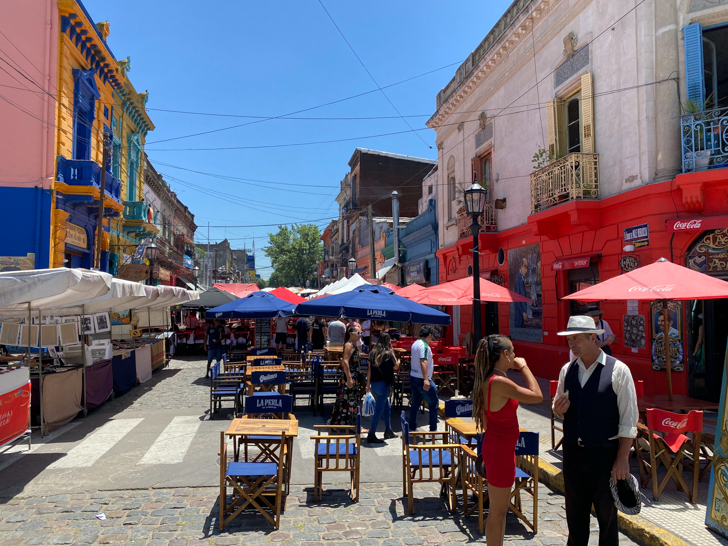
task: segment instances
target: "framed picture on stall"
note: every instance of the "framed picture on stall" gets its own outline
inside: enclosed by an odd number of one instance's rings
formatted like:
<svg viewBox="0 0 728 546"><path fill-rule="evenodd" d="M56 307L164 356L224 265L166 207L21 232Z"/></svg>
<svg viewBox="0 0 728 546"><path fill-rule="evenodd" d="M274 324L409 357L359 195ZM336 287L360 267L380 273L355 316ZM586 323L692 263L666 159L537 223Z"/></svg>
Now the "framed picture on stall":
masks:
<svg viewBox="0 0 728 546"><path fill-rule="evenodd" d="M95 333L94 324L94 316L81 316L81 333L86 335Z"/></svg>
<svg viewBox="0 0 728 546"><path fill-rule="evenodd" d="M16 323L3 322L0 332L0 344L5 345L17 345L19 337L20 325Z"/></svg>
<svg viewBox="0 0 728 546"><path fill-rule="evenodd" d="M95 330L96 333L100 333L109 332L111 328L110 318L108 312L94 314Z"/></svg>
<svg viewBox="0 0 728 546"><path fill-rule="evenodd" d="M65 346L79 344L79 336L76 321L69 321L71 322L66 322L58 326L60 341L60 345Z"/></svg>

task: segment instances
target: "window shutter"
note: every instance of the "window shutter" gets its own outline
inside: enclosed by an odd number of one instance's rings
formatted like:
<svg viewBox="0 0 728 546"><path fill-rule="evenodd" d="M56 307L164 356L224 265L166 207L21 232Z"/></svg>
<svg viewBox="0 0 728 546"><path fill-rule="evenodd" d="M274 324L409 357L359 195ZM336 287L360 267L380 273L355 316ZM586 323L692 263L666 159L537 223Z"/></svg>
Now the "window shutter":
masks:
<svg viewBox="0 0 728 546"><path fill-rule="evenodd" d="M581 149L583 153L595 153L594 142L593 119L593 97L592 74L587 73L581 76L581 94L582 98L581 103L582 129L583 130L582 139L582 144Z"/></svg>
<svg viewBox="0 0 728 546"><path fill-rule="evenodd" d="M557 122L558 118L557 111L557 103L555 99L550 99L547 103L547 121L548 143L548 150L549 158L552 159L556 158L558 152L557 131Z"/></svg>
<svg viewBox="0 0 728 546"><path fill-rule="evenodd" d="M705 87L703 71L703 55L702 28L700 23L696 23L684 27L684 40L686 72L686 83L687 99L702 103L705 97Z"/></svg>
<svg viewBox="0 0 728 546"><path fill-rule="evenodd" d="M480 183L481 179L480 166L480 157L472 157L471 160L471 175L470 173L471 179L467 183L467 188L471 185L476 182Z"/></svg>

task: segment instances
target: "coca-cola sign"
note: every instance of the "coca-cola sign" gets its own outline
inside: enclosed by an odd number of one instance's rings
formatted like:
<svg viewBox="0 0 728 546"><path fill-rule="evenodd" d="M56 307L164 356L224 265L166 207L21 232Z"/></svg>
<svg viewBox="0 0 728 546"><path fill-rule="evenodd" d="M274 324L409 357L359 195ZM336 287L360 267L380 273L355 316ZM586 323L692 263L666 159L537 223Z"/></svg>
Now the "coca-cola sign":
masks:
<svg viewBox="0 0 728 546"><path fill-rule="evenodd" d="M723 229L728 228L728 216L714 216L712 217L692 218L672 219L667 221L667 228L668 232L691 232L712 229Z"/></svg>
<svg viewBox="0 0 728 546"><path fill-rule="evenodd" d="M666 285L658 285L650 287L648 286L634 286L629 288L628 292L669 292L674 289L675 285L664 284Z"/></svg>
<svg viewBox="0 0 728 546"><path fill-rule="evenodd" d="M662 424L664 427L676 429L684 429L687 425L687 418L686 418L679 422L675 421L668 417L663 420Z"/></svg>

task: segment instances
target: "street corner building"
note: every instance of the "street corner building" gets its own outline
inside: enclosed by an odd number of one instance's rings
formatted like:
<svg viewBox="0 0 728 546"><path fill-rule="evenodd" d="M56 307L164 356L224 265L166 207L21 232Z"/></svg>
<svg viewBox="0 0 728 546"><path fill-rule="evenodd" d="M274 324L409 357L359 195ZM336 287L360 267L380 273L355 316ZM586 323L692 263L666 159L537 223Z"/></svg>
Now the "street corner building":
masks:
<svg viewBox="0 0 728 546"><path fill-rule="evenodd" d="M5 129L0 136L0 200L4 205L2 224L9 235L0 242L0 271L54 267L94 267L101 202L103 196L102 228L99 269L116 274L126 247L135 248L147 237L154 236L159 232L157 213L143 197L145 137L154 127L145 109L148 93L137 93L128 78L131 59L117 60L107 45L110 28L109 22L94 23L82 3L75 0L47 0L20 3L2 0L2 29L7 41L8 69L0 74L0 82L3 86L0 114Z"/></svg>
<svg viewBox="0 0 728 546"><path fill-rule="evenodd" d="M728 158L728 61L728 3L698 0L687 3L610 1L516 0L458 69L450 82L436 95L436 111L426 124L436 131L439 178L437 196L439 283L472 275L472 237L462 192L475 181L484 186L487 200L478 237L481 275L530 299L529 304L481 304L487 332L511 335L518 355L526 357L536 375L553 379L569 357L569 347L556 334L573 314L584 314L587 306L561 297L663 257L710 275L728 279ZM675 393L718 401L726 343L728 305L722 300L676 303L671 310L670 348L674 370L673 383ZM657 310L647 302L602 303L603 317L618 338L611 348L616 356L629 363L635 379L644 380L646 395L667 393L663 342ZM472 329L472 310L466 306L449 308L454 324L446 333L446 343L468 344ZM704 335L704 352L693 356L700 335Z"/></svg>

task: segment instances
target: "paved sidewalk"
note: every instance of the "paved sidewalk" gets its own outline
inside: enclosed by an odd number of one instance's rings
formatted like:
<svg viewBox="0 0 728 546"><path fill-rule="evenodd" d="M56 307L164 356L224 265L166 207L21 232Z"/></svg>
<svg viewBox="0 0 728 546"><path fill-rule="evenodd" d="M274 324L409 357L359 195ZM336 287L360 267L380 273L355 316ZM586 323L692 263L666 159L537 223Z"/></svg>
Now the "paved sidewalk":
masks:
<svg viewBox="0 0 728 546"><path fill-rule="evenodd" d="M476 518L462 518L462 511L452 516L439 496L439 487L426 485L416 487L415 516L404 516L401 483L365 484L358 504L351 502L345 490L334 486L327 487L321 503L312 503L311 487L292 486L280 528L277 532L259 513L247 512L239 516L221 533L218 528L217 488L205 488L112 491L47 497L16 498L0 502L0 544L21 546L39 544L136 544L150 546L223 545L265 543L280 543L310 546L342 546L356 543L362 546L409 546L458 545L485 540L478 532ZM563 498L541 487L539 534L534 535L509 513L506 529L506 546L553 546L566 544L566 525L563 515ZM620 544L634 544L621 535ZM105 514L106 520L97 519L97 514Z"/></svg>

